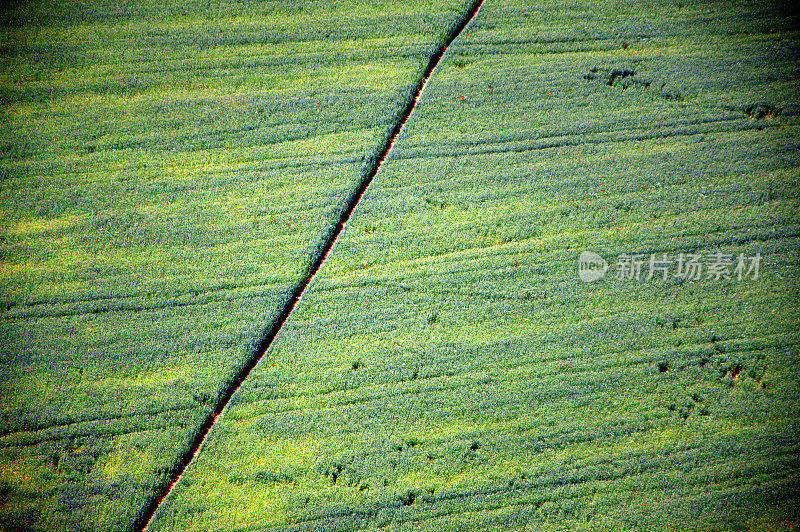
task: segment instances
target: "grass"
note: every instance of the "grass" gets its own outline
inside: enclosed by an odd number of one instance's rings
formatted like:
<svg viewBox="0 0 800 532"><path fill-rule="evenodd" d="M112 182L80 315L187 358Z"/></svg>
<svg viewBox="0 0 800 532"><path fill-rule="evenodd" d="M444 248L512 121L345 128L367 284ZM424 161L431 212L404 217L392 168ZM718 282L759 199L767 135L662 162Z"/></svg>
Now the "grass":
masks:
<svg viewBox="0 0 800 532"><path fill-rule="evenodd" d="M233 400L234 404L155 521L155 529L278 528L283 530L420 529L789 529L796 522L797 450L797 181L796 60L788 48L797 25L777 4L653 3L613 2L594 5L587 23L585 6L489 2L445 56L384 168L376 178L319 275L271 349ZM600 253L614 267L619 254L727 253L763 256L758 280L620 281L612 277L586 284L577 279L577 256L586 248ZM313 439L315 454L275 456L268 450ZM209 497L196 484L206 478L225 479L224 495ZM259 512L261 517L244 523L228 520L229 512ZM753 112L755 101L777 114ZM266 471L257 456L273 456ZM265 510L282 500L280 514ZM189 519L188 508L205 507Z"/></svg>
<svg viewBox="0 0 800 532"><path fill-rule="evenodd" d="M798 384L798 104L797 19L784 4L765 2L489 2L446 53L398 142L312 285L152 524L155 530L550 529L790 529L796 523ZM5 529L126 530L164 485L196 433L306 270L406 103L428 57L465 9L465 3L129 3L113 6L87 2L21 5L3 10L0 38L0 346L0 522ZM582 250L595 250L615 268L619 254L727 253L763 256L758 280L642 281L579 281L576 265Z"/></svg>
<svg viewBox="0 0 800 532"><path fill-rule="evenodd" d="M0 208L0 323L1 351L0 461L2 468L1 528L109 530L130 528L151 497L158 493L227 384L245 362L319 251L318 247L389 133L429 55L462 10L462 3L369 5L353 15L354 2L340 5L318 2L264 6L237 2L163 3L156 8L143 1L114 6L90 1L78 3L21 4L4 8L0 66L0 174L2 181Z"/></svg>

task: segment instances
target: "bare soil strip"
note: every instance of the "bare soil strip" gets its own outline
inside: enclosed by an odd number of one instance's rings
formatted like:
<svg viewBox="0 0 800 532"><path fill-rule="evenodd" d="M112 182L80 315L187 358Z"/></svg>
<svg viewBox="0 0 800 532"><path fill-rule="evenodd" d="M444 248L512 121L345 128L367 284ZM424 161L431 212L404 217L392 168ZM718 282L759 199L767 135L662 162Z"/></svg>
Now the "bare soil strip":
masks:
<svg viewBox="0 0 800 532"><path fill-rule="evenodd" d="M213 413L208 416L185 454L180 458L168 484L162 493L152 499L136 524L135 529L144 531L148 529L156 513L181 479L187 468L199 454L211 430L225 412L233 396L268 350L277 335L293 311L316 274L324 263L358 204L391 151L395 143L417 104L428 82L448 47L458 36L478 13L485 0L475 0L467 13L457 25L441 47L432 55L416 89L414 98L409 101L400 118L385 143L380 156L349 201L306 276L295 289L278 318L268 327L254 355L221 394Z"/></svg>

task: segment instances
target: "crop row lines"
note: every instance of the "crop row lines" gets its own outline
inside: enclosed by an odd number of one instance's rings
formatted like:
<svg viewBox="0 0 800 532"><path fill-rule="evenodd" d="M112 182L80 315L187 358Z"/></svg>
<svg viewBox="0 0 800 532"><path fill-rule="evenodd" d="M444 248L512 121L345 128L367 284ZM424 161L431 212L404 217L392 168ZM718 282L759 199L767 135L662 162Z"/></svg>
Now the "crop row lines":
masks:
<svg viewBox="0 0 800 532"><path fill-rule="evenodd" d="M495 382L480 365L471 368L459 367L443 373L397 379L379 384L332 389L318 392L287 395L256 401L249 401L245 404L252 407L273 402L283 402L301 399L317 400L337 395L347 395L355 392L366 395L339 402L334 397L331 404L317 408L294 408L258 413L248 417L234 416L236 422L244 422L266 417L277 417L287 414L308 414L347 408L352 405L378 402L384 399L415 395L425 392L451 392L467 387L477 387ZM720 355L742 354L780 347L789 348L800 345L800 338L792 339L785 334L775 334L752 339L748 344L742 344L737 339L700 341L684 344L677 348L665 346L608 353L597 358L617 357L617 361L603 364L604 370L619 369L635 370L641 366L656 368L656 363L664 359L665 351L672 356L684 356L684 364L673 368L676 372L684 367L702 364L703 354L693 357L693 351L706 348ZM590 379L589 375L597 373L597 367L590 365L586 359L582 359L580 364L571 365L569 371L554 370L550 371L539 369L564 361L563 355L552 358L542 358L521 363L512 359L506 361L507 366L498 365L494 372L502 372L507 369L513 369L520 374L520 378L503 380L503 384L511 385L531 377L524 372L535 370L540 377L556 377L560 384L573 384L572 389L595 383L597 379ZM466 381L453 385L447 382L453 376ZM586 374L586 382L574 382L582 374ZM397 384L404 384L409 387L404 390L395 390ZM449 366L447 359L437 361L440 365ZM461 359L460 355L453 355L454 362ZM633 358L624 354L638 356Z"/></svg>
<svg viewBox="0 0 800 532"><path fill-rule="evenodd" d="M611 136L599 135L595 137L561 136L526 142L515 143L515 145L495 148L468 149L463 151L440 151L428 152L418 149L409 149L397 155L395 159L400 160L436 157L458 157L468 155L480 155L498 153L519 153L531 151L570 147L619 143L628 143L639 141L659 140L677 137L686 137L716 133L727 133L751 130L763 130L769 128L781 128L781 123L755 123L745 118L737 117L706 121L700 125L709 127L664 129L662 132L652 128L649 132L637 134L632 132L642 130L631 130L630 136ZM718 127L727 123L731 123L731 127ZM494 143L487 141L487 144L494 145Z"/></svg>
<svg viewBox="0 0 800 532"><path fill-rule="evenodd" d="M349 530L359 522L379 518L382 512L387 510L405 523L418 523L465 514L525 505L537 510L555 495L551 492L568 489L576 499L585 485L601 493L607 484L628 480L632 485L631 494L636 494L636 485L645 483L650 476L649 469L661 470L661 478L666 478L663 465L654 460L649 467L632 469L627 467L609 468L603 472L598 472L591 462L587 464L577 464L573 469L563 469L560 474L537 475L522 473L516 476L488 483L477 489L454 489L432 493L421 490L412 498L400 494L401 505L394 501L375 502L365 507L352 506L333 509L294 520L292 524L269 528L273 531L297 531L321 527L327 530ZM714 479L715 463L696 468L692 471L701 478L687 477L687 491L693 485L701 485L705 492L729 489L735 490L738 485L731 486L723 479ZM795 457L789 457L794 467L772 472L773 484L788 488L792 483L790 475L800 467ZM671 472L684 476L685 466L676 463ZM571 498L568 494L558 493L559 501ZM591 474L582 473L585 468L591 470Z"/></svg>
<svg viewBox="0 0 800 532"><path fill-rule="evenodd" d="M155 412L138 412L134 414L127 414L89 419L84 419L70 423L58 424L40 428L5 432L0 438L0 448L34 446L45 442L64 440L85 436L110 436L155 430L172 426L186 426L181 424L167 424L172 420L165 418L164 414L185 413L204 410L196 405L169 408ZM138 422L142 425L158 421L159 417L165 422L148 427L134 426L121 431L107 427L104 431L103 424L128 421ZM186 425L192 424L192 420L187 420ZM59 433L63 429L68 429L63 433Z"/></svg>
<svg viewBox="0 0 800 532"><path fill-rule="evenodd" d="M143 312L162 309L209 305L215 303L228 302L246 299L259 299L271 294L267 292L253 292L237 295L212 295L229 289L203 291L203 295L207 296L200 300L188 301L178 299L144 302L145 297L140 294L120 297L111 299L104 298L83 300L91 303L108 301L107 305L100 306L84 305L80 308L75 308L78 304L65 304L68 308L58 309L56 304L40 303L35 305L51 307L41 310L31 309L29 305L20 305L16 306L19 310L10 309L3 312L0 319L12 321L22 319L37 319L67 317L114 312ZM280 282L273 286L283 286Z"/></svg>

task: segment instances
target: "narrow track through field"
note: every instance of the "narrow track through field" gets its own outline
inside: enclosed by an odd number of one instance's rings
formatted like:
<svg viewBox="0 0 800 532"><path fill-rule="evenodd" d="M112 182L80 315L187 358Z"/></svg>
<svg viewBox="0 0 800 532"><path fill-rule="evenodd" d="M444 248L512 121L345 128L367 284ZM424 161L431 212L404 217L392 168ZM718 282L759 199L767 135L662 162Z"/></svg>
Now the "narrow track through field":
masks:
<svg viewBox="0 0 800 532"><path fill-rule="evenodd" d="M338 221L304 279L297 286L277 319L268 327L253 356L222 393L213 413L208 416L188 450L182 457L166 488L151 500L135 526L136 530L147 530L156 514L181 479L187 468L199 454L213 427L224 414L232 398L255 367L264 356L333 248L356 207L385 161L416 106L427 84L451 43L456 39L480 10L486 0L475 0L466 14L443 43L431 57L424 72L417 85L413 98L408 103L381 150L379 157L347 204Z"/></svg>

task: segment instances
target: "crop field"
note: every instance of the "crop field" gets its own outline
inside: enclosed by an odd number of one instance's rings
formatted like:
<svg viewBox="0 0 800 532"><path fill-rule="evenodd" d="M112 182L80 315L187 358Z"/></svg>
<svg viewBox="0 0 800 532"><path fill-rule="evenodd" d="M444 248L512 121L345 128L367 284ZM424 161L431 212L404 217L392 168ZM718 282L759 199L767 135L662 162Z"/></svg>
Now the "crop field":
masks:
<svg viewBox="0 0 800 532"><path fill-rule="evenodd" d="M206 421L221 391L249 355L301 277L405 105L426 58L464 8L460 2L394 4L381 9L365 4L330 5L326 2L282 5L152 3L143 1L112 9L107 2L26 4L4 14L2 66L2 161L2 267L0 458L1 518L4 525L48 529L122 529L134 522L146 501L159 491L200 425Z"/></svg>
<svg viewBox="0 0 800 532"><path fill-rule="evenodd" d="M477 4L465 0L377 2L127 2L113 8L95 0L19 3L2 11L0 92L0 530L138 530L184 464L189 466L152 516L150 530L515 530L566 529L789 530L800 524L800 286L800 25L790 2L633 1L561 2L487 0L461 33L456 30ZM579 256L588 250L607 265L604 277L585 282L579 274ZM356 198L407 111L409 119L360 200ZM415 104L413 99L432 56L454 36ZM348 207L358 203L318 272L314 270ZM227 405L193 460L189 457L222 405ZM286 307L314 274L288 318ZM244 372L264 346L268 348L251 373Z"/></svg>

